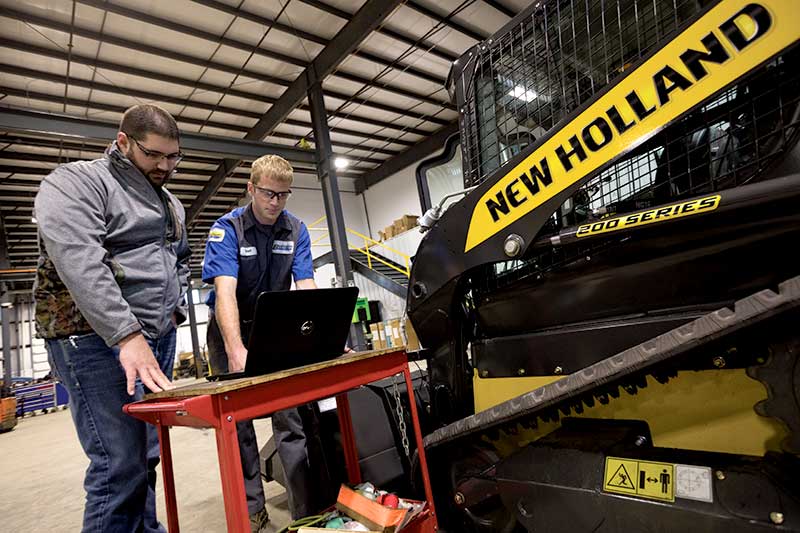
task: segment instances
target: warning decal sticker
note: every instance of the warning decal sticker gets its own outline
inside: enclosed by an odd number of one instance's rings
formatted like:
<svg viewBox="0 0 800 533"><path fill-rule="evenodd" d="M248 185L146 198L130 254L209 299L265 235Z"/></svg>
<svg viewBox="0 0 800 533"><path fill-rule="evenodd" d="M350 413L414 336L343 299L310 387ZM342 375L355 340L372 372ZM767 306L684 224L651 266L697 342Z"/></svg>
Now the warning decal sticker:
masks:
<svg viewBox="0 0 800 533"><path fill-rule="evenodd" d="M675 498L675 466L670 463L662 463L619 458L607 457L605 464L603 491L657 500L674 502Z"/></svg>

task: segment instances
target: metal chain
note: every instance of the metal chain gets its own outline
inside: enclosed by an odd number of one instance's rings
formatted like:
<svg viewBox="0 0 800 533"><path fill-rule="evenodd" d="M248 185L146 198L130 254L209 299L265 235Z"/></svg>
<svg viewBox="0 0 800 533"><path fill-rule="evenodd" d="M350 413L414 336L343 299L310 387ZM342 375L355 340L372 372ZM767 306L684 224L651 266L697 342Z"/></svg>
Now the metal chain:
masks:
<svg viewBox="0 0 800 533"><path fill-rule="evenodd" d="M399 390L397 384L397 374L393 378L393 395L396 406L396 411L401 438L402 443L406 457L410 459L409 442L407 435L404 415L404 411L400 397Z"/></svg>

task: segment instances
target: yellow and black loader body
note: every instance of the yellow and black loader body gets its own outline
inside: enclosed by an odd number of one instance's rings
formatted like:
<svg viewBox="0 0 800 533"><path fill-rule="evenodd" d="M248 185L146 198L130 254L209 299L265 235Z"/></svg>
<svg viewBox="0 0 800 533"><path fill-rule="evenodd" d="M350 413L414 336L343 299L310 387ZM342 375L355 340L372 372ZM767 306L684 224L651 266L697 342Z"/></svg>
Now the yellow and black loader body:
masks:
<svg viewBox="0 0 800 533"><path fill-rule="evenodd" d="M793 0L540 0L518 15L493 37L471 49L454 64L448 87L459 109L465 187L476 188L448 210L425 237L416 255L409 285L408 313L428 355L431 415L438 428L425 439L442 526L449 531L800 531L800 320L800 268L796 260L800 234L800 3Z"/></svg>

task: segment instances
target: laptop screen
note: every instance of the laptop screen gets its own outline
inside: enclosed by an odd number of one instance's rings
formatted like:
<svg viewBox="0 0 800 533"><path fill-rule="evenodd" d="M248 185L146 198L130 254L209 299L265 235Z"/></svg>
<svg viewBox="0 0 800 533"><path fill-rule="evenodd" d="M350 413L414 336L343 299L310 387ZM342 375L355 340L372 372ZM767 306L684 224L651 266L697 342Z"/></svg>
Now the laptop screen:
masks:
<svg viewBox="0 0 800 533"><path fill-rule="evenodd" d="M358 287L266 292L258 296L248 343L248 353L245 374L249 376L260 375L332 359L343 354L358 294Z"/></svg>

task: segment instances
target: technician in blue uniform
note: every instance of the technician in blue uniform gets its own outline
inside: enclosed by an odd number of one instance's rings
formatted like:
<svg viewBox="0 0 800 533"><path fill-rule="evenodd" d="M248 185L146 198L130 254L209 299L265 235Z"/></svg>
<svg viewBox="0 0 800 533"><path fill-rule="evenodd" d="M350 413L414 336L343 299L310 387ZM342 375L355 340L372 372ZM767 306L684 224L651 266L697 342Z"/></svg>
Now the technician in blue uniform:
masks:
<svg viewBox="0 0 800 533"><path fill-rule="evenodd" d="M257 297L261 292L289 290L293 278L297 289L315 289L310 238L305 224L285 209L293 178L293 169L287 161L276 155L266 155L253 162L247 190L252 200L248 205L236 209L217 220L212 227L207 240L202 276L204 282L215 285L207 300L210 310L206 337L212 373L243 371L247 355L246 343ZM272 414L273 432L278 453L284 467L291 514L296 519L309 514L308 461L305 436L300 417L295 408ZM259 462L259 451L252 421L236 423L252 531L259 531L268 521Z"/></svg>

